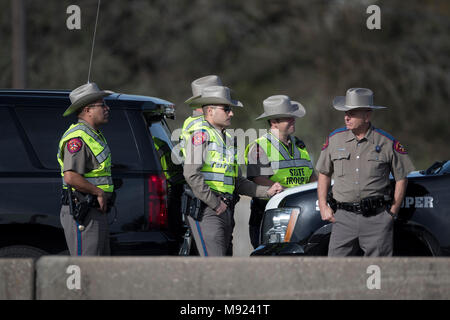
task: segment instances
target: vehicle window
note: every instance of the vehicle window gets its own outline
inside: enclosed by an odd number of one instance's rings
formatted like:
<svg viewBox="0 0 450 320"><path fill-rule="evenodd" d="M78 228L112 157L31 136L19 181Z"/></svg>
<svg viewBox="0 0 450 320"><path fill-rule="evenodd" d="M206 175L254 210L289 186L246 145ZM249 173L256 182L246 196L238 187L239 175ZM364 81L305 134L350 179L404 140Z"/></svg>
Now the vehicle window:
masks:
<svg viewBox="0 0 450 320"><path fill-rule="evenodd" d="M57 159L58 144L61 137L70 124L72 118L63 118L58 109L41 107L16 107L15 110L21 125L37 156L41 164L47 169L52 169L59 170L59 166Z"/></svg>
<svg viewBox="0 0 450 320"><path fill-rule="evenodd" d="M38 157L44 167L50 169L59 169L59 165L57 161L57 151L60 138L72 123L76 123L77 119L73 116L65 118L60 114L60 109L46 108L21 107L16 109L17 114L24 129L33 146ZM124 110L116 109L112 115L108 124L104 125L101 129L105 136L112 153L112 162L121 164L125 166L129 169L135 169L140 168L139 156L129 123L128 122Z"/></svg>
<svg viewBox="0 0 450 320"><path fill-rule="evenodd" d="M112 154L112 163L118 165L124 166L128 169L133 169L138 170L142 169L142 165L140 161L139 153L137 149L136 142L125 110L112 108L109 123L105 124L101 129L106 138Z"/></svg>
<svg viewBox="0 0 450 320"><path fill-rule="evenodd" d="M166 142L170 147L171 148L173 148L173 145L171 139L170 141L171 134L166 124L162 121L158 121L149 124L149 128L150 132L153 137L156 137Z"/></svg>
<svg viewBox="0 0 450 320"><path fill-rule="evenodd" d="M0 171L4 172L13 171L23 171L31 168L31 164L29 158L15 122L12 118L8 109L4 107L0 107Z"/></svg>

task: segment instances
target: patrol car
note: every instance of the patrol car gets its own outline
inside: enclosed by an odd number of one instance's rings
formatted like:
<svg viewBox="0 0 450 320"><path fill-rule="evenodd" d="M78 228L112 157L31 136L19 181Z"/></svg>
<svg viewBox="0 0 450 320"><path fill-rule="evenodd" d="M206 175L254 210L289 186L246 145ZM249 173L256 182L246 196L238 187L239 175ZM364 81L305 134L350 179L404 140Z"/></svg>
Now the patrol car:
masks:
<svg viewBox="0 0 450 320"><path fill-rule="evenodd" d="M58 142L69 125L77 121L76 117L63 117L64 110L70 105L69 90L6 90L2 89L0 95L0 257L38 257L45 254L68 254L59 215L61 204L62 183L59 164L56 159ZM112 175L117 193L116 203L109 214L111 249L112 255L177 255L185 232L177 202L168 199L180 199L182 188L170 189L176 194L168 194L167 178L163 171L159 151L153 140L166 142L169 149L173 147L170 131L166 119L173 119L175 110L171 102L153 97L123 94L114 94L104 99L110 108L110 121L102 129L112 153Z"/></svg>
<svg viewBox="0 0 450 320"><path fill-rule="evenodd" d="M397 219L394 224L394 256L450 256L450 161L437 162L426 170L413 172L408 175L408 185L405 197ZM261 226L260 246L253 251L252 256L269 255L275 256L282 255L295 255L322 256L327 255L332 224L321 219L317 198L317 183L311 183L303 186L291 188L273 197L266 206L264 217Z"/></svg>

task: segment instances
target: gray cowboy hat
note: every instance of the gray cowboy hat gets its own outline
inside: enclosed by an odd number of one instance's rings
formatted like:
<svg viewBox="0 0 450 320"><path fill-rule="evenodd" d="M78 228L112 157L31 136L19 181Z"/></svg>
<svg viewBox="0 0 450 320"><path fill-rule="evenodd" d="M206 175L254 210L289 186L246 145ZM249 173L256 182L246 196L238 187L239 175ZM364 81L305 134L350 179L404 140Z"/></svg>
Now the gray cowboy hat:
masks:
<svg viewBox="0 0 450 320"><path fill-rule="evenodd" d="M209 86L202 89L201 95L197 99L193 99L191 103L200 106L207 105L222 104L231 106L236 107L243 107L242 103L239 101L231 99L231 95L229 87L219 86Z"/></svg>
<svg viewBox="0 0 450 320"><path fill-rule="evenodd" d="M69 95L70 100L72 104L67 108L63 115L64 117L69 115L73 113L78 109L92 103L109 95L115 93L107 90L101 91L95 83L87 83L73 90Z"/></svg>
<svg viewBox="0 0 450 320"><path fill-rule="evenodd" d="M186 100L185 103L191 106L197 107L197 105L196 104L192 104L192 100L199 98L201 95L202 89L206 87L213 86L222 86L222 82L219 76L215 75L207 75L209 76L202 77L193 81L191 84L192 92L193 96Z"/></svg>
<svg viewBox="0 0 450 320"><path fill-rule="evenodd" d="M305 109L299 102L295 101L291 101L289 97L285 95L275 95L269 97L263 101L264 113L255 119L255 120L283 118L286 117L294 117L298 118L303 117L306 113Z"/></svg>
<svg viewBox="0 0 450 320"><path fill-rule="evenodd" d="M346 96L337 96L333 101L333 107L340 111L347 111L358 108L379 109L383 109L387 107L381 106L377 106L373 105L373 93L370 89L362 88L351 88L346 91Z"/></svg>

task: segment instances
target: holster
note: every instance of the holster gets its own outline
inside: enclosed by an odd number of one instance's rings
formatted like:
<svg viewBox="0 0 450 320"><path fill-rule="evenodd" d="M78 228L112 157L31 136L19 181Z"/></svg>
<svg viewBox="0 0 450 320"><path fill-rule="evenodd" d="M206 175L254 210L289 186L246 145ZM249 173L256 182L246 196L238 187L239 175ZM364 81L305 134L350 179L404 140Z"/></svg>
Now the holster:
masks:
<svg viewBox="0 0 450 320"><path fill-rule="evenodd" d="M331 191L329 193L328 191L327 197L327 201L331 209L335 212L336 212L337 208L337 201L334 199L333 194Z"/></svg>
<svg viewBox="0 0 450 320"><path fill-rule="evenodd" d="M62 199L62 205L69 205L70 213L73 217L76 222L80 225L84 225L85 220L90 208L99 208L100 206L98 202L97 197L91 194L85 194L78 191L74 191L70 188L63 190ZM116 196L116 192L113 192L108 199L107 208L108 213L114 204Z"/></svg>
<svg viewBox="0 0 450 320"><path fill-rule="evenodd" d="M186 215L190 216L195 220L197 221L201 221L203 212L203 210L206 206L200 199L196 198L194 194L190 188L186 186L185 186L181 201L181 212Z"/></svg>

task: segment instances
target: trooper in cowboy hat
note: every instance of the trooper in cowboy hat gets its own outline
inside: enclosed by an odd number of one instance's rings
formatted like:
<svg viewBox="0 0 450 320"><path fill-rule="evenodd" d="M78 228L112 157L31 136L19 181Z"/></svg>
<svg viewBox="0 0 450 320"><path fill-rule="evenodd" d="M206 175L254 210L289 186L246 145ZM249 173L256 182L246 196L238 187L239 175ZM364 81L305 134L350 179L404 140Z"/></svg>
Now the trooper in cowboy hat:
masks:
<svg viewBox="0 0 450 320"><path fill-rule="evenodd" d="M87 83L73 90L69 95L70 100L71 104L66 110L63 115L64 117L69 115L75 112L81 108L86 106L94 102L101 100L105 97L114 93L107 90L101 91L95 83Z"/></svg>
<svg viewBox="0 0 450 320"><path fill-rule="evenodd" d="M298 138L294 136L296 119L304 117L306 113L305 109L300 102L294 101L285 95L275 95L269 97L263 101L263 105L264 113L255 119L258 120L267 120L270 127L269 132L249 144L246 149L245 156L247 167L247 178L259 185L270 186L277 182L287 188L305 184L316 180L309 154L303 142ZM267 199L263 199L253 198L251 204L251 213L249 223L249 229L250 241L255 249L259 245L259 240L260 226L267 201Z"/></svg>
<svg viewBox="0 0 450 320"><path fill-rule="evenodd" d="M204 120L202 105L197 104L191 102L193 101L201 96L202 90L203 88L211 86L222 86L222 82L219 76L215 75L208 75L195 80L191 83L192 95L194 95L184 102L189 105L192 109L192 115L185 119L183 124L181 133L179 138L180 142L179 146L181 154L179 154L181 157L181 161L183 161L185 156L185 150L186 140L190 135L194 131L199 128Z"/></svg>
<svg viewBox="0 0 450 320"><path fill-rule="evenodd" d="M101 91L95 83L87 83L73 90L69 95L71 104L63 114L65 116L76 113L79 121L69 127L60 139L57 158L61 168L61 174L63 178L63 197L60 216L70 254L75 256L86 255L110 255L108 223L107 213L112 205L113 194L114 188L111 175L111 153L105 138L98 128L109 121L109 108L102 99L111 94L111 91ZM82 200L80 194L92 194L97 201L89 207L87 213L88 219L80 220L75 220L73 211L76 206L70 205L70 199ZM76 191L72 195L72 189Z"/></svg>
<svg viewBox="0 0 450 320"><path fill-rule="evenodd" d="M242 194L253 197L269 198L283 189L278 182L272 186L259 186L243 177L239 167L236 150L231 135L224 130L230 126L233 113L232 107L243 107L242 103L231 98L230 89L223 86L210 86L202 89L200 96L191 101L202 106L205 118L200 128L192 133L187 141L186 150L186 160L184 166L184 177L193 194L201 203L199 212L184 212L191 231L194 237L197 248L201 256L220 256L229 255L234 223L233 213L234 215L235 194ZM185 197L190 200L186 192Z"/></svg>
<svg viewBox="0 0 450 320"><path fill-rule="evenodd" d="M391 256L393 252L393 221L398 215L406 190L408 173L415 169L404 147L388 133L373 126L370 121L372 110L386 108L374 105L372 90L364 88L352 88L347 90L346 96L339 96L334 99L332 104L335 109L345 112L344 121L346 126L334 131L327 137L315 169L319 172L318 183L318 192L319 206L322 219L333 223L329 247L329 256L345 256L356 255L361 248L365 256ZM334 181L332 192L334 200L327 202L327 196L332 177ZM390 172L395 179L395 189L391 194Z"/></svg>

